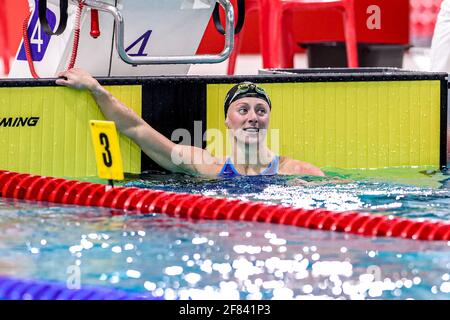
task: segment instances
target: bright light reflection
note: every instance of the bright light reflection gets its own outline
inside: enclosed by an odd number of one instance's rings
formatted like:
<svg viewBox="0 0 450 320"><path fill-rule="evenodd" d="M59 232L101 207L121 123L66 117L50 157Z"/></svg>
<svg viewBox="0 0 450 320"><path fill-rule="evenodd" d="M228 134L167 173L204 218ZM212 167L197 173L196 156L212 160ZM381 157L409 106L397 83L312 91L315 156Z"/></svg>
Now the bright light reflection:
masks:
<svg viewBox="0 0 450 320"><path fill-rule="evenodd" d="M170 276L173 276L182 274L183 270L184 269L180 266L173 266L165 268L164 273Z"/></svg>

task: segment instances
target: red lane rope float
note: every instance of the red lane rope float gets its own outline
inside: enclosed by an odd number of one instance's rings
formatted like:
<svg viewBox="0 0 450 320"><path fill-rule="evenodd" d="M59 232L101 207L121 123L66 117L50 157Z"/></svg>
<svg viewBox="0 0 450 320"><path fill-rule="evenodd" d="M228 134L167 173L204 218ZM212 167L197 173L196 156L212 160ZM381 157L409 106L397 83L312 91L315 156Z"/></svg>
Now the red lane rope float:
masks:
<svg viewBox="0 0 450 320"><path fill-rule="evenodd" d="M0 197L69 204L84 206L96 206L124 210L124 214L159 212L180 218L197 219L251 221L289 225L305 228L343 232L366 236L374 236L395 237L419 240L431 240L450 241L450 223L441 221L423 220L417 220L358 212L335 212L323 209L308 209L288 207L280 205L268 205L261 203L210 197L199 195L177 193L144 189L123 187L113 188L100 184L18 173L0 170Z"/></svg>

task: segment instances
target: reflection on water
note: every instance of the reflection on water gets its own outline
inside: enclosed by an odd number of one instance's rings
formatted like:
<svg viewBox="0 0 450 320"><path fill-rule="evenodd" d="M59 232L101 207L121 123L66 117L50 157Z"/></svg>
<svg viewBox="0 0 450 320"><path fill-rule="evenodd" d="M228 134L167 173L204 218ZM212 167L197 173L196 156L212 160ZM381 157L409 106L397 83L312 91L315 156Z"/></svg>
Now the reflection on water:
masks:
<svg viewBox="0 0 450 320"><path fill-rule="evenodd" d="M326 208L332 210L360 210L413 218L421 217L450 220L450 175L432 170L408 168L396 168L379 170L329 170L325 172L330 176L325 178L317 177L291 177L281 176L269 177L265 176L241 177L230 179L208 179L170 174L147 174L140 178L124 183L129 186L170 191L194 193L210 196L224 197L288 205L305 208ZM340 179L336 184L336 176ZM299 185L298 180L302 181Z"/></svg>
<svg viewBox="0 0 450 320"><path fill-rule="evenodd" d="M159 214L135 215L102 208L87 208L0 200L0 274L33 279L57 280L64 283L73 280L74 270L79 270L81 284L101 285L135 291L146 291L168 299L182 298L205 299L379 299L448 299L450 291L450 267L449 242L430 242L383 238L376 239L338 233L259 223L223 221L192 221L176 219ZM429 172L386 178L382 171L360 179L358 171L334 173L353 182L338 184L323 182L306 185L292 185L292 178L280 177L246 177L230 180L206 180L174 175L146 175L144 180L125 183L170 191L199 193L215 196L223 196L308 207L324 207L341 210L360 209L412 217L428 217L448 220L450 215L448 178L446 174Z"/></svg>

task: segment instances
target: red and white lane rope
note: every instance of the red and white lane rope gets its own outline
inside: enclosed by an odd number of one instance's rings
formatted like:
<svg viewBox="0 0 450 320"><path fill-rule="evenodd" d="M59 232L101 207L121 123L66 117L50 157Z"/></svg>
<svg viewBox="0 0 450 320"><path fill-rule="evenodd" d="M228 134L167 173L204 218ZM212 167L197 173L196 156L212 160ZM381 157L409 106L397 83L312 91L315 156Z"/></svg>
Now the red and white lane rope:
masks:
<svg viewBox="0 0 450 320"><path fill-rule="evenodd" d="M135 188L120 187L114 188L101 184L34 175L17 173L8 171L0 171L0 197L86 206L106 207L124 210L124 214L147 213L157 212L177 217L191 219L232 220L241 221L255 221L296 226L305 228L335 231L367 236L392 237L421 240L435 240L446 241L450 240L450 223L442 221L418 220L358 212L338 212L321 209L305 209L228 199Z"/></svg>

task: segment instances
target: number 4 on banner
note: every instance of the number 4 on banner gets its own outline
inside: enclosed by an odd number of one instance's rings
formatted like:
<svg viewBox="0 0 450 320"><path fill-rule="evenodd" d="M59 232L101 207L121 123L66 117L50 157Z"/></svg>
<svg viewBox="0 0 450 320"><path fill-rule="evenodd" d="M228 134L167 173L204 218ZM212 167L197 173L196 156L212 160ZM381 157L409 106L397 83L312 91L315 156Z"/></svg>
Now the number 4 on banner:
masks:
<svg viewBox="0 0 450 320"><path fill-rule="evenodd" d="M113 180L124 180L123 168L118 137L116 129L115 123L110 121L103 121L91 120L90 125L93 145L94 145L97 167L99 177L103 179L108 179L111 185Z"/></svg>
<svg viewBox="0 0 450 320"><path fill-rule="evenodd" d="M37 45L37 52L40 53L41 53L42 49L42 44L43 46L44 42L41 35L42 31L41 30L41 25L39 21L38 21L35 26L32 33L30 40L30 44L34 44Z"/></svg>

